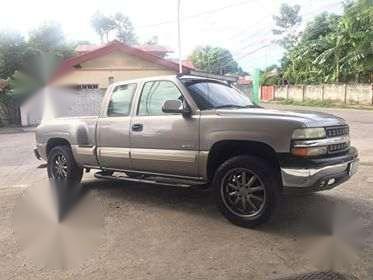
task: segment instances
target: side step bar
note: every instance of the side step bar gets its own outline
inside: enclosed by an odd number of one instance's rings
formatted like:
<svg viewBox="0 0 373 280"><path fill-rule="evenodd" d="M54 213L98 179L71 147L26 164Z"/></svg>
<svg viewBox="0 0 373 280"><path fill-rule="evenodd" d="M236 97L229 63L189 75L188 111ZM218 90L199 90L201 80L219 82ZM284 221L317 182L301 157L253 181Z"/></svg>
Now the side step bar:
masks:
<svg viewBox="0 0 373 280"><path fill-rule="evenodd" d="M207 183L208 182L203 181L184 179L173 178L158 176L147 176L145 180L145 178L134 178L126 176L120 175L110 175L106 173L108 172L103 171L99 171L94 174L95 178L112 180L127 181L143 183L177 187L188 188L198 185L203 185Z"/></svg>

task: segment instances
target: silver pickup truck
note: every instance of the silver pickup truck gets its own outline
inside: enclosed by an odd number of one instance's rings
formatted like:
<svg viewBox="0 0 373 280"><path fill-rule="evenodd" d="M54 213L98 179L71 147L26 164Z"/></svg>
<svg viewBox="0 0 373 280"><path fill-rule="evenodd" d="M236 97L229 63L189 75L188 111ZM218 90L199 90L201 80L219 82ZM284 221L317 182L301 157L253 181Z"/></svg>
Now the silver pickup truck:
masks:
<svg viewBox="0 0 373 280"><path fill-rule="evenodd" d="M280 195L284 189L315 191L330 189L349 179L357 168L358 157L357 150L350 146L349 128L343 119L324 113L299 111L293 112L264 109L252 103L249 98L224 81L194 76L173 75L120 82L110 85L104 98L99 116L57 118L41 124L36 131L37 146L34 151L36 156L48 161L48 176L57 181L80 182L84 170L97 169L96 177L100 178L133 181L184 187L211 186L216 197L217 205L225 217L232 222L249 228L269 220Z"/></svg>

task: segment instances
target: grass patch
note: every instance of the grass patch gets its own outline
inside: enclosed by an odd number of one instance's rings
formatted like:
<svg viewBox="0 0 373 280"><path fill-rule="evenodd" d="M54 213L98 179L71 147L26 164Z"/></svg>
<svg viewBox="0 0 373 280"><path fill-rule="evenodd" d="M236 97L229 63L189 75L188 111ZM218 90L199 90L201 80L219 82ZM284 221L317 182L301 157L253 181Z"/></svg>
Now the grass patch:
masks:
<svg viewBox="0 0 373 280"><path fill-rule="evenodd" d="M279 99L274 100L275 103L284 105L305 106L316 107L337 108L345 108L358 109L373 110L373 106L357 104L350 104L340 103L330 100L312 100L310 99L302 101L299 101L288 99L279 98Z"/></svg>

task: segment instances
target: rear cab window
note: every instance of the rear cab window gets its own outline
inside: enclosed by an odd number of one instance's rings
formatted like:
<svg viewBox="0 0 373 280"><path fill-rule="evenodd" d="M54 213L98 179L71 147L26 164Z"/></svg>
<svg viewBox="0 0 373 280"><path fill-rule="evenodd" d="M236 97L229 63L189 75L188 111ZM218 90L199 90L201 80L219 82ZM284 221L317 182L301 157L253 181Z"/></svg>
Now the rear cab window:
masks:
<svg viewBox="0 0 373 280"><path fill-rule="evenodd" d="M132 102L137 87L137 83L131 83L129 84L125 84L116 86L113 90L111 96L109 103L107 114L109 116L127 116L130 114Z"/></svg>

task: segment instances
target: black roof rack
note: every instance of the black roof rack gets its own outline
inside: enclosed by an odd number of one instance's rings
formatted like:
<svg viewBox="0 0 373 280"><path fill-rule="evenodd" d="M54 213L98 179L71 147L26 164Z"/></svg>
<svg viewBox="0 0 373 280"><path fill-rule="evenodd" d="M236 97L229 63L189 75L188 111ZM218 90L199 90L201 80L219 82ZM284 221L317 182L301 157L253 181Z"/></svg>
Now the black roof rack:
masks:
<svg viewBox="0 0 373 280"><path fill-rule="evenodd" d="M238 78L238 76L232 76L218 75L200 71L190 70L189 73L181 73L177 74L177 77L188 76L193 76L207 78L225 81L229 83L237 82Z"/></svg>

